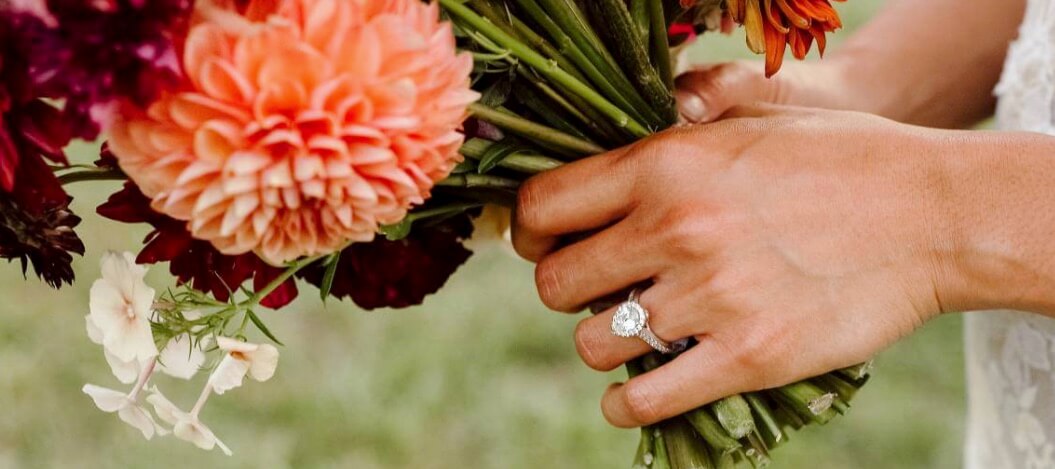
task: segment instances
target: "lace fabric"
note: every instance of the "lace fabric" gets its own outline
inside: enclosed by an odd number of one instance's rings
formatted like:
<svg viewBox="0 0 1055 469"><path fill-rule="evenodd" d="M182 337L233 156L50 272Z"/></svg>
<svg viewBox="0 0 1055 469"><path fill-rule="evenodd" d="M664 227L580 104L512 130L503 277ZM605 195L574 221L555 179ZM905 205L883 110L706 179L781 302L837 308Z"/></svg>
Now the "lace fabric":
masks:
<svg viewBox="0 0 1055 469"><path fill-rule="evenodd" d="M1055 468L1055 332L1055 320L1034 314L1010 311L993 311L968 314L965 328L968 389L968 423L964 466L969 469L1026 469ZM999 102L997 109L997 124L1001 129L1029 131L1055 135L1055 0L1029 0L1026 15L1017 40L1011 45L1002 78L996 89Z"/></svg>

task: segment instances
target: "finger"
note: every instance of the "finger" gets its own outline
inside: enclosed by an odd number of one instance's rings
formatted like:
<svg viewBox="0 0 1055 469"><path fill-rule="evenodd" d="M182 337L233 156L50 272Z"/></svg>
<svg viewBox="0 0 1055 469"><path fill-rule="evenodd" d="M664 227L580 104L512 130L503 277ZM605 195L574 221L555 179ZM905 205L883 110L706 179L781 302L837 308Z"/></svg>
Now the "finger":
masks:
<svg viewBox="0 0 1055 469"><path fill-rule="evenodd" d="M574 162L531 178L520 188L514 217L513 244L519 255L534 262L552 250L561 235L592 230L609 224L625 215L629 210L632 198L631 191L636 175L631 169L620 163L621 157L629 149L625 147L610 152Z"/></svg>
<svg viewBox="0 0 1055 469"><path fill-rule="evenodd" d="M652 424L686 412L727 396L779 386L791 381L783 372L776 374L770 371L770 362L751 355L756 350L738 345L736 350L731 350L713 337L704 336L696 346L659 368L631 379L625 383L612 385L606 391L602 399L602 411L609 422L616 427L631 428ZM789 364L778 368L785 370L794 368Z"/></svg>
<svg viewBox="0 0 1055 469"><path fill-rule="evenodd" d="M584 362L590 367L599 371L610 371L629 361L653 350L647 343L637 337L625 338L615 335L610 327L618 305L602 313L580 321L575 330L575 342L577 351ZM638 300L649 313L649 326L656 336L666 341L671 342L695 335L698 331L697 326L693 324L693 315L683 314L657 306L658 298L668 298L674 293L670 287L658 283L644 292Z"/></svg>
<svg viewBox="0 0 1055 469"><path fill-rule="evenodd" d="M546 306L555 311L574 312L581 311L584 306L604 296L621 291L654 277L661 269L663 257L656 254L657 246L649 241L649 230L636 220L642 217L631 216L610 227L547 255L539 261L535 274L536 285L541 299Z"/></svg>
<svg viewBox="0 0 1055 469"><path fill-rule="evenodd" d="M685 119L693 123L715 121L730 108L738 104L748 104L766 100L770 84L766 82L760 67L737 62L704 67L684 73L676 78L676 89L675 94L680 112Z"/></svg>

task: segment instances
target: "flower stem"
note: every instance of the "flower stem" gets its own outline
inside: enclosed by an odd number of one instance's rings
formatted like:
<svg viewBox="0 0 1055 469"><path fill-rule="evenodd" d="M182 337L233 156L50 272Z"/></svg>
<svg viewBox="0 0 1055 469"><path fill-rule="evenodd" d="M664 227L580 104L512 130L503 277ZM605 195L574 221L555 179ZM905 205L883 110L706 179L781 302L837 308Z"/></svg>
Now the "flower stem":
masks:
<svg viewBox="0 0 1055 469"><path fill-rule="evenodd" d="M721 425L730 436L736 439L742 439L755 430L754 420L748 402L740 395L734 395L715 402L711 406L717 419Z"/></svg>
<svg viewBox="0 0 1055 469"><path fill-rule="evenodd" d="M596 18L605 26L602 30L607 32L607 39L612 43L614 51L641 93L652 109L657 110L661 117L663 128L676 122L677 115L675 110L672 89L667 87L656 68L651 65L649 51L645 43L641 41L640 31L636 26L624 0L591 0L589 3Z"/></svg>
<svg viewBox="0 0 1055 469"><path fill-rule="evenodd" d="M58 176L59 182L64 185L80 182L93 181L123 181L129 178L120 170L104 168L97 169L88 169L70 172Z"/></svg>
<svg viewBox="0 0 1055 469"><path fill-rule="evenodd" d="M157 360L157 355L149 360L141 371L133 388L128 395L128 397L131 401L135 402L156 368Z"/></svg>
<svg viewBox="0 0 1055 469"><path fill-rule="evenodd" d="M749 393L744 396L756 416L757 425L764 440L769 447L775 447L787 439L776 418L765 401L762 396L756 393Z"/></svg>
<svg viewBox="0 0 1055 469"><path fill-rule="evenodd" d="M440 187L475 188L515 191L519 188L520 182L514 180L486 174L459 174L451 175L435 184Z"/></svg>
<svg viewBox="0 0 1055 469"><path fill-rule="evenodd" d="M558 168L564 164L562 161L542 155L531 153L518 153L509 154L499 162L498 166L506 169L529 174L534 174ZM477 160L483 157L494 142L483 139L475 138L465 142L459 150L462 155Z"/></svg>
<svg viewBox="0 0 1055 469"><path fill-rule="evenodd" d="M696 436L691 426L683 419L677 418L665 422L662 426L667 450L672 469L709 469L714 468L706 447Z"/></svg>
<svg viewBox="0 0 1055 469"><path fill-rule="evenodd" d="M515 0L524 12L534 21L542 27L553 40L562 53L574 63L604 95L643 123L648 121L642 110L647 109L647 103L640 97L627 80L624 86L619 86L618 75L622 74L590 47L584 34L576 34L558 23L554 18L561 14L568 15L562 8L562 3L549 11L554 12L553 17L534 0Z"/></svg>
<svg viewBox="0 0 1055 469"><path fill-rule="evenodd" d="M510 112L506 112L491 108L479 103L474 103L469 106L470 113L475 117L534 141L546 143L584 156L602 153L607 150L596 144L557 130L531 121Z"/></svg>
<svg viewBox="0 0 1055 469"><path fill-rule="evenodd" d="M650 51L653 64L657 70L662 81L669 90L674 90L673 63L671 56L668 31L664 9L663 0L643 0L648 2L650 25Z"/></svg>
<svg viewBox="0 0 1055 469"><path fill-rule="evenodd" d="M189 414L193 420L197 420L200 413L213 391L213 387L211 383L207 382L203 389L203 390L195 404L191 410Z"/></svg>
<svg viewBox="0 0 1055 469"><path fill-rule="evenodd" d="M284 272L270 282L263 288L257 291L249 298L238 305L238 310L247 310L251 309L257 305L265 298L273 292L302 269L315 262L327 257L332 253L304 258L300 259L289 264Z"/></svg>
<svg viewBox="0 0 1055 469"><path fill-rule="evenodd" d="M686 419L693 427L696 431L709 445L718 450L723 454L727 454L735 451L743 447L738 441L727 433L718 421L704 406L686 414Z"/></svg>
<svg viewBox="0 0 1055 469"><path fill-rule="evenodd" d="M571 92L579 95L608 117L618 126L627 128L632 134L641 137L649 135L649 130L617 106L613 104L589 86L580 81L556 64L479 15L458 0L439 0L444 9L450 14L481 33L499 45L508 49L521 60L535 69L541 74Z"/></svg>

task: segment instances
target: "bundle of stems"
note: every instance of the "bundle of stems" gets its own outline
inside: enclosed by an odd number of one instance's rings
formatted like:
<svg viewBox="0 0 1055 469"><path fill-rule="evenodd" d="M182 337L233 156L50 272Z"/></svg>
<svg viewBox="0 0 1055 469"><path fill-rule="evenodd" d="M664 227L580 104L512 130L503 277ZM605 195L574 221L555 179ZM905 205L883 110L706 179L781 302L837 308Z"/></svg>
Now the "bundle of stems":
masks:
<svg viewBox="0 0 1055 469"><path fill-rule="evenodd" d="M469 138L460 150L466 160L438 187L443 193L407 220L441 216L483 203L511 204L522 180L572 161L631 143L674 125L678 121L673 95L672 61L668 37L669 25L683 13L679 0L438 0L444 12L456 26L461 47L475 55L474 87L483 97L470 107ZM635 466L660 469L755 467L768 464L770 451L787 440L788 432L812 423L823 424L849 409L849 401L867 380L868 365L862 365L780 388L732 396L642 430ZM630 378L660 366L672 357L654 353L627 363Z"/></svg>

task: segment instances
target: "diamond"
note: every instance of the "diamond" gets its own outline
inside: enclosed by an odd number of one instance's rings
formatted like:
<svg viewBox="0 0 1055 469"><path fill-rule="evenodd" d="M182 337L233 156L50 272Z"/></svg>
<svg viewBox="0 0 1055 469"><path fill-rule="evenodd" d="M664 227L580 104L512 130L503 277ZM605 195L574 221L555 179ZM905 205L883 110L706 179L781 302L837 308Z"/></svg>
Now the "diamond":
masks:
<svg viewBox="0 0 1055 469"><path fill-rule="evenodd" d="M635 337L644 328L647 320L647 314L643 307L637 303L632 301L628 301L619 306L612 320L611 329L614 334L621 337Z"/></svg>

